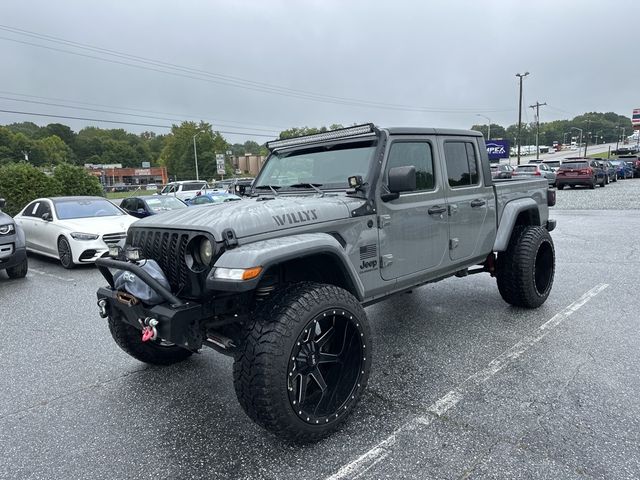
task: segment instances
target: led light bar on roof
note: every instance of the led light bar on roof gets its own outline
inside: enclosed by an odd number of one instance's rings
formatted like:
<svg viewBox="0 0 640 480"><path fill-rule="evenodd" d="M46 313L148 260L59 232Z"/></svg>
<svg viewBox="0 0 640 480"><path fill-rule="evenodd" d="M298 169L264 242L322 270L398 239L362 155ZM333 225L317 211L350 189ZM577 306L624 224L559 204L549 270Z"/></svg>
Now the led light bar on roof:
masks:
<svg viewBox="0 0 640 480"><path fill-rule="evenodd" d="M375 128L373 124L363 124L365 125L360 125L321 133L286 139L267 142L267 148L272 151L281 148L297 145L302 145L337 139L369 134L374 132Z"/></svg>

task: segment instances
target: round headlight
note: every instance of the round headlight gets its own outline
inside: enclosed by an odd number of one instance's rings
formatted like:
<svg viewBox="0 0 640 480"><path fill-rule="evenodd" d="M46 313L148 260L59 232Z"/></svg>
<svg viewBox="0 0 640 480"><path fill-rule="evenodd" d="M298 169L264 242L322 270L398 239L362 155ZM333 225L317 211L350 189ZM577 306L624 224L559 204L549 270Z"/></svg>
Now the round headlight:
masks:
<svg viewBox="0 0 640 480"><path fill-rule="evenodd" d="M199 248L200 259L204 265L209 265L213 257L213 246L210 240L206 238L203 238L200 243Z"/></svg>

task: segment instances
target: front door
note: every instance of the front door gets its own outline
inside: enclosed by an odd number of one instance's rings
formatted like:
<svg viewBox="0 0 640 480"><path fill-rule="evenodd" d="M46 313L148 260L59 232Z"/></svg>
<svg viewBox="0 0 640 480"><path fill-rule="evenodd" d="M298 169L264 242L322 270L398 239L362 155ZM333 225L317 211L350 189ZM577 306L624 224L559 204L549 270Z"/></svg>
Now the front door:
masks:
<svg viewBox="0 0 640 480"><path fill-rule="evenodd" d="M439 137L441 149L444 155L444 167L446 171L446 193L448 204L449 224L449 256L452 261L456 262L475 257L490 251L493 244L492 235L495 228L495 201L493 189L489 179L486 186L484 176L488 174L481 169L480 155L477 142L473 139L462 139L454 137Z"/></svg>
<svg viewBox="0 0 640 480"><path fill-rule="evenodd" d="M435 160L436 156L435 136L433 141L423 137L414 139L405 136L401 139L392 139L381 179L382 192L386 189L389 168L413 165L416 169L417 190L401 193L398 199L386 202L378 201L378 218L381 270L381 275L384 280L389 280L439 267L447 256L448 224L445 199L438 165Z"/></svg>

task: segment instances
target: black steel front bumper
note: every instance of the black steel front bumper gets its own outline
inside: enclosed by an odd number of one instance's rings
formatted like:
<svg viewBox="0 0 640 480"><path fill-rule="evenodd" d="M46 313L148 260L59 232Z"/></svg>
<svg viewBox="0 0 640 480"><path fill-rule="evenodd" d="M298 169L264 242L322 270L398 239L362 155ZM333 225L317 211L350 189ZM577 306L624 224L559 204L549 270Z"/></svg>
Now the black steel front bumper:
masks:
<svg viewBox="0 0 640 480"><path fill-rule="evenodd" d="M116 318L141 330L153 319L157 321L156 328L158 338L194 351L202 348L203 338L201 326L201 321L208 316L202 304L190 301L183 301L176 297L139 266L134 263L105 258L101 258L95 262L110 286L99 288L97 292L98 304L101 316ZM116 290L110 268L128 271L136 275L162 296L165 302L160 304L151 306L145 305L137 299L126 293Z"/></svg>

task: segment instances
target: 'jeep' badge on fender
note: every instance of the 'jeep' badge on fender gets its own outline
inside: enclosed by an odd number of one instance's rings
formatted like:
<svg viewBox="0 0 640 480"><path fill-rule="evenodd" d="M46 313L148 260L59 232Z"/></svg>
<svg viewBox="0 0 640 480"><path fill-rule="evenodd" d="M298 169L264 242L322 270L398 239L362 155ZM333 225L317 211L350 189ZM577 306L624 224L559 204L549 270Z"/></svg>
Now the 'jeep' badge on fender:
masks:
<svg viewBox="0 0 640 480"><path fill-rule="evenodd" d="M359 267L361 273L377 269L378 268L377 249L376 243L371 245L360 246L360 257L361 263Z"/></svg>
<svg viewBox="0 0 640 480"><path fill-rule="evenodd" d="M311 209L309 210L302 210L297 212L291 213L287 213L280 215L275 215L271 218L273 218L277 226L282 226L288 224L292 225L295 224L307 222L318 219L316 209Z"/></svg>

